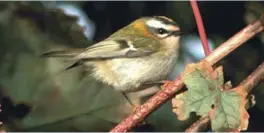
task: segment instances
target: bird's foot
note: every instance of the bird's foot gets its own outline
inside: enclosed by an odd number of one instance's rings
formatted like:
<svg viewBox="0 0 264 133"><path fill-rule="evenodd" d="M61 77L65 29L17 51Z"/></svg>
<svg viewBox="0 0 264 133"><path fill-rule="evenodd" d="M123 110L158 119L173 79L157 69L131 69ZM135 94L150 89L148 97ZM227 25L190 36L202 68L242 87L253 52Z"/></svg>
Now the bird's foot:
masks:
<svg viewBox="0 0 264 133"><path fill-rule="evenodd" d="M133 113L136 113L137 110L140 106L134 104L133 103L132 108ZM137 125L140 126L147 124L148 123L144 120Z"/></svg>
<svg viewBox="0 0 264 133"><path fill-rule="evenodd" d="M134 104L130 105L132 106L132 112L135 113L137 109L139 106L138 106Z"/></svg>
<svg viewBox="0 0 264 133"><path fill-rule="evenodd" d="M172 85L176 84L174 82L174 81L167 80L163 80L163 85L164 87Z"/></svg>

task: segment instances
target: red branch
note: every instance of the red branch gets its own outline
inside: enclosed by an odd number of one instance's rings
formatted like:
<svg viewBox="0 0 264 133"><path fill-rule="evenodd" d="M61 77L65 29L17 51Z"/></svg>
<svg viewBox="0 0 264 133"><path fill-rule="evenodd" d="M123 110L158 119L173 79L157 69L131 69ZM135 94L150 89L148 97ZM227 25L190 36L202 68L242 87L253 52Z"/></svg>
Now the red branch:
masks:
<svg viewBox="0 0 264 133"><path fill-rule="evenodd" d="M137 108L135 112L130 115L116 126L109 132L125 132L130 130L139 123L152 112L160 106L165 102L184 86L182 79L181 81L181 76L179 76L175 81L166 83L162 86L163 89L153 96L142 105L138 108ZM211 65L213 65L220 60L240 46L245 42L260 32L263 31L264 27L263 26L264 18L263 15L260 19L250 24L232 37L213 51L212 53L205 58Z"/></svg>
<svg viewBox="0 0 264 133"><path fill-rule="evenodd" d="M208 56L210 53L211 52L210 47L208 43L207 36L206 38L206 33L204 28L203 21L201 17L201 16L196 0L190 0L191 5L195 18L199 33L202 43L204 51L206 56Z"/></svg>

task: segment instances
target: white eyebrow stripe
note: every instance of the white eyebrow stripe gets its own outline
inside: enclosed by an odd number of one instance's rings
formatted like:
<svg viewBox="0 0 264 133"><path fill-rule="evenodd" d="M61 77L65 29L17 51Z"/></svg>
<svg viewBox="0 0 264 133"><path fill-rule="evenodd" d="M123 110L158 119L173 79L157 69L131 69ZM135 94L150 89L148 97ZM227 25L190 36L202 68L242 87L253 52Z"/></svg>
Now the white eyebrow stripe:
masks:
<svg viewBox="0 0 264 133"><path fill-rule="evenodd" d="M147 21L146 24L150 27L158 28L162 28L166 29L169 27L160 21L152 19L152 20Z"/></svg>

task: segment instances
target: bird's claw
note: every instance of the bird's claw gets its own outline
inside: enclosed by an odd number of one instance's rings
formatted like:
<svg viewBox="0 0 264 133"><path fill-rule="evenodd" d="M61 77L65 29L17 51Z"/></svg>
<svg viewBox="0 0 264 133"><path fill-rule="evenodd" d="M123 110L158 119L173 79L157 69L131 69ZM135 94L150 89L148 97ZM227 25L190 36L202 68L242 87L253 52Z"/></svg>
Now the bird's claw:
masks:
<svg viewBox="0 0 264 133"><path fill-rule="evenodd" d="M134 104L133 103L132 108L133 113L137 113L136 112L139 107L140 106L138 106ZM144 119L142 122L138 123L138 127L139 126L147 124L147 123Z"/></svg>

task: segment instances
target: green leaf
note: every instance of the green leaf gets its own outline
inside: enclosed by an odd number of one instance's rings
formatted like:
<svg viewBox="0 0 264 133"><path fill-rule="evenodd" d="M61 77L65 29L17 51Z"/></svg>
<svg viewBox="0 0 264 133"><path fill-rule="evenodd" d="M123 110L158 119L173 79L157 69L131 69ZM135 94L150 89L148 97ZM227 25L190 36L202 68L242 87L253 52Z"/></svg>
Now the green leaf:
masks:
<svg viewBox="0 0 264 133"><path fill-rule="evenodd" d="M188 91L176 96L173 100L173 110L177 115L180 120L184 120L188 119L191 112L195 112L198 116L209 116L211 120L211 126L213 131L224 131L232 129L237 129L239 130L247 128L248 120L248 115L245 109L245 97L248 95L241 89L236 89L228 90L232 87L230 82L227 82L224 86L223 84L224 82L222 66L214 70L207 62L202 62L198 64L191 64L187 66L183 74L183 80L188 89Z"/></svg>
<svg viewBox="0 0 264 133"><path fill-rule="evenodd" d="M218 95L219 95L218 99L219 101L219 105L213 110L212 111L214 112L212 117L213 119L211 123L212 123L212 128L214 131L227 130L224 128L230 128L234 129L240 126L240 115L239 110L240 106L239 101L240 100L239 95L237 95L235 91L231 90L233 91L219 93Z"/></svg>
<svg viewBox="0 0 264 133"><path fill-rule="evenodd" d="M211 107L214 103L215 92L220 90L216 87L218 86L217 82L215 82L212 80L210 80L209 75L203 75L199 70L195 70L194 72L189 75L185 75L183 78L183 79L185 83L188 88L191 88L191 91L188 91L187 95L187 99L186 104L190 106L187 106L188 113L191 112L196 112L198 115L203 116L207 115L209 110L211 109Z"/></svg>
<svg viewBox="0 0 264 133"><path fill-rule="evenodd" d="M217 96L218 100L214 109L212 109L209 115L211 119L211 124L212 130L217 131L229 131L233 129L243 130L247 130L249 116L245 108L246 100L247 93L245 92L243 88L237 88L233 89L220 92Z"/></svg>

